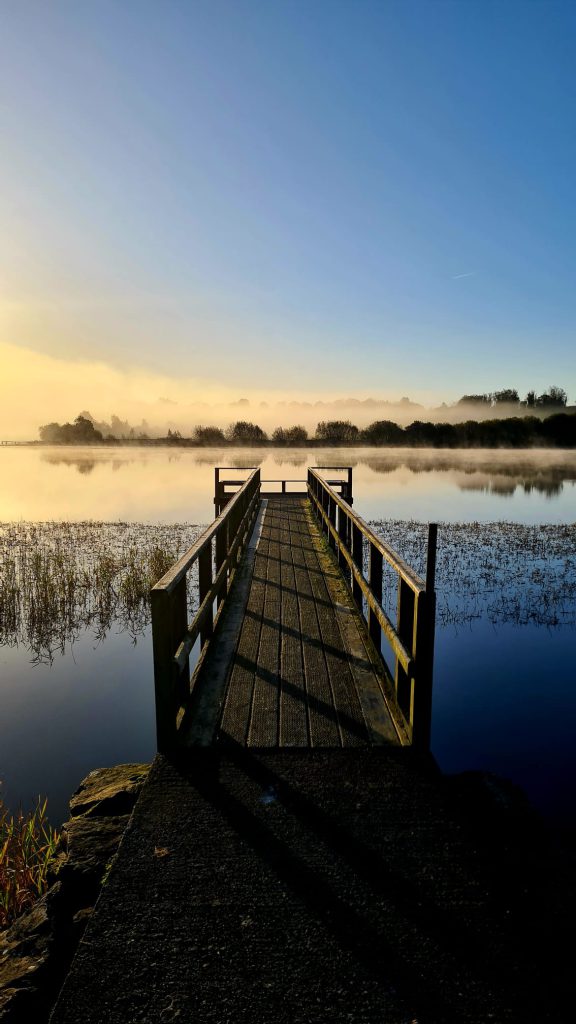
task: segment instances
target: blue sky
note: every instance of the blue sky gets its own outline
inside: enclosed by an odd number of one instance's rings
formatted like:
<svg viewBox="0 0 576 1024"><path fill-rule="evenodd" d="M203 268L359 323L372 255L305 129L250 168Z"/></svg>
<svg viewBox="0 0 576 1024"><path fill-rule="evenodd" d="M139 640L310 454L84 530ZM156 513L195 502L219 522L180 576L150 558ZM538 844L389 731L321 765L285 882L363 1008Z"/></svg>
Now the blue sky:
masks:
<svg viewBox="0 0 576 1024"><path fill-rule="evenodd" d="M562 384L576 401L575 336L576 4L498 1L243 0L17 2L0 10L0 124L3 157L0 169L0 342L74 363L93 358L120 371L172 376L247 394L251 388L304 395L377 395L454 400L464 392Z"/></svg>

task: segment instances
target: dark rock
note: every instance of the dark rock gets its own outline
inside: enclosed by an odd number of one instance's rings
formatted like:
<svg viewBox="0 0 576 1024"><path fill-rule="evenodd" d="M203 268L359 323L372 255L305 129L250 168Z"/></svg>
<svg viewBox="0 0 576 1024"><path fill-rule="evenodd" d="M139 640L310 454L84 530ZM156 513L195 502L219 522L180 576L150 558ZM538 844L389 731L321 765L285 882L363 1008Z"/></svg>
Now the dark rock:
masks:
<svg viewBox="0 0 576 1024"><path fill-rule="evenodd" d="M131 813L143 783L148 775L149 765L143 764L128 764L93 771L85 778L70 800L70 811L73 818L80 815L93 817L102 816L119 816Z"/></svg>
<svg viewBox="0 0 576 1024"><path fill-rule="evenodd" d="M118 817L96 818L76 817L67 822L64 827L67 835L68 855L57 876L67 889L68 896L73 902L76 909L93 904L97 897L100 885L108 867L114 856L129 819L129 814Z"/></svg>
<svg viewBox="0 0 576 1024"><path fill-rule="evenodd" d="M54 894L50 892L36 902L30 911L16 920L11 927L0 935L0 1019L2 1023L22 1021L34 1011L38 1003L37 991L46 979L54 944L50 914Z"/></svg>
<svg viewBox="0 0 576 1024"><path fill-rule="evenodd" d="M17 919L3 934L6 942L17 944L25 942L50 933L50 923L49 908L53 894L51 890L37 901L29 911ZM56 892L60 891L61 887L59 882L55 887Z"/></svg>

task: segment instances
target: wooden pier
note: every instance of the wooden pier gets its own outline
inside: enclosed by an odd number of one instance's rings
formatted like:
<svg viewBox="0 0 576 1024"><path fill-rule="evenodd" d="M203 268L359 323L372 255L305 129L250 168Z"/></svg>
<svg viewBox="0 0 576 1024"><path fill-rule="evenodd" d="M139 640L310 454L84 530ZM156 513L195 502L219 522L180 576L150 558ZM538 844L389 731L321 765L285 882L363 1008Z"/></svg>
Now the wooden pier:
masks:
<svg viewBox="0 0 576 1024"><path fill-rule="evenodd" d="M227 738L243 745L258 748L367 746L383 744L414 745L423 750L429 746L434 628L435 526L430 526L427 580L422 579L372 531L352 507L352 471L350 467L321 467L308 470L307 481L261 481L259 469L252 469L244 480L222 475L232 470L215 469L216 522L152 590L158 749L167 755L180 747L218 743ZM397 617L394 623L382 606L383 564L397 576ZM199 608L189 624L189 578L198 571ZM190 683L190 655L196 648L200 655ZM393 658L390 665L383 654L386 643Z"/></svg>
<svg viewBox="0 0 576 1024"><path fill-rule="evenodd" d="M430 527L426 575L422 579L369 528L352 505L352 474L310 468L306 481L263 481L255 468L243 479L216 471L216 521L151 591L158 753L51 1018L51 1024L157 1024L194 1021L198 1024L473 1024L556 1021L543 978L554 959L530 898L514 915L507 909L516 888L521 899L538 874L530 870L530 842L478 853L495 824L470 837L454 812L429 748L434 640L435 526ZM397 615L389 615L382 601L384 571L396 578ZM505 871L506 898L496 882Z"/></svg>

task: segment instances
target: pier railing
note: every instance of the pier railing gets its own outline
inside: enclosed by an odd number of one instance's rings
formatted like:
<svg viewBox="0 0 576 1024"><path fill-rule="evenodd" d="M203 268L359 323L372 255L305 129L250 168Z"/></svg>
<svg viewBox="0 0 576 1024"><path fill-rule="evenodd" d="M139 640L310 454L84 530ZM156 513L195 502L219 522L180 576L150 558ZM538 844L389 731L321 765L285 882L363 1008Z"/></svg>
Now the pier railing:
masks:
<svg viewBox="0 0 576 1024"><path fill-rule="evenodd" d="M228 474L235 474L242 472L253 471L255 467L215 467L215 477L214 500L216 515L220 514L227 505L233 495L245 482L245 478L232 477ZM276 494L299 494L304 495L308 493L307 478L261 478L261 497L267 497ZM339 494L351 505L353 500L352 485L352 475L353 471L351 466L316 466L316 470L346 473L346 477L325 480L329 485L336 489ZM279 489L275 491L271 485L279 485Z"/></svg>
<svg viewBox="0 0 576 1024"><path fill-rule="evenodd" d="M315 512L337 557L344 576L351 589L356 605L365 619L371 639L383 663L387 679L392 688L408 741L418 748L428 750L430 741L435 612L435 573L437 528L434 523L429 525L426 581L421 579L406 562L372 531L368 525L315 469L308 469L308 492ZM382 606L384 561L396 572L398 581L397 615L395 625ZM391 649L394 663L391 668L382 652L383 635ZM365 560L368 566L368 579L364 570Z"/></svg>
<svg viewBox="0 0 576 1024"><path fill-rule="evenodd" d="M169 752L177 745L179 724L190 694L190 654L199 637L201 652L212 635L217 618L256 518L260 502L260 469L253 469L215 520L190 549L168 571L151 590L151 603L156 708L157 744L159 752ZM188 623L187 575L198 563L199 607L192 621Z"/></svg>

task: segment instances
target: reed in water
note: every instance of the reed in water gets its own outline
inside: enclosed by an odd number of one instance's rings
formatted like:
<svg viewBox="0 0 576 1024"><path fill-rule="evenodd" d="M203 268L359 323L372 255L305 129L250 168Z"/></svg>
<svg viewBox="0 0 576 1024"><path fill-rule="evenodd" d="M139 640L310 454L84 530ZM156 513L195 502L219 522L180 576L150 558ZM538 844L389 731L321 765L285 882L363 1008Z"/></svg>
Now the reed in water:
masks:
<svg viewBox="0 0 576 1024"><path fill-rule="evenodd" d="M494 624L538 625L547 627L576 625L576 524L525 525L507 522L439 524L436 573L437 619L440 626L460 626L482 618ZM424 577L426 564L427 525L417 522L390 519L371 522L370 527ZM395 618L397 574L384 571L384 600L387 612Z"/></svg>
<svg viewBox="0 0 576 1024"><path fill-rule="evenodd" d="M0 524L0 643L26 645L35 661L50 661L89 627L100 640L112 627L129 632L135 642L150 623L149 591L151 587L200 534L204 527L190 524L167 525L131 523L68 522ZM483 617L495 625L507 623L553 626L576 624L576 525L525 525L499 522L439 524L437 572L437 615L439 626L461 626ZM380 520L369 525L424 576L425 571L427 526L414 521ZM385 570L383 600L388 613L394 619L397 581L394 572ZM193 572L189 581L189 605L191 616L198 604L197 579Z"/></svg>
<svg viewBox="0 0 576 1024"><path fill-rule="evenodd" d="M21 522L0 525L0 643L26 645L35 661L49 661L86 628L93 628L96 638L102 638L112 626L126 630L136 639L149 623L149 590L172 563L194 542L203 528L193 525L155 525L134 523L62 522L34 523ZM192 585L189 604L194 608L195 594Z"/></svg>

